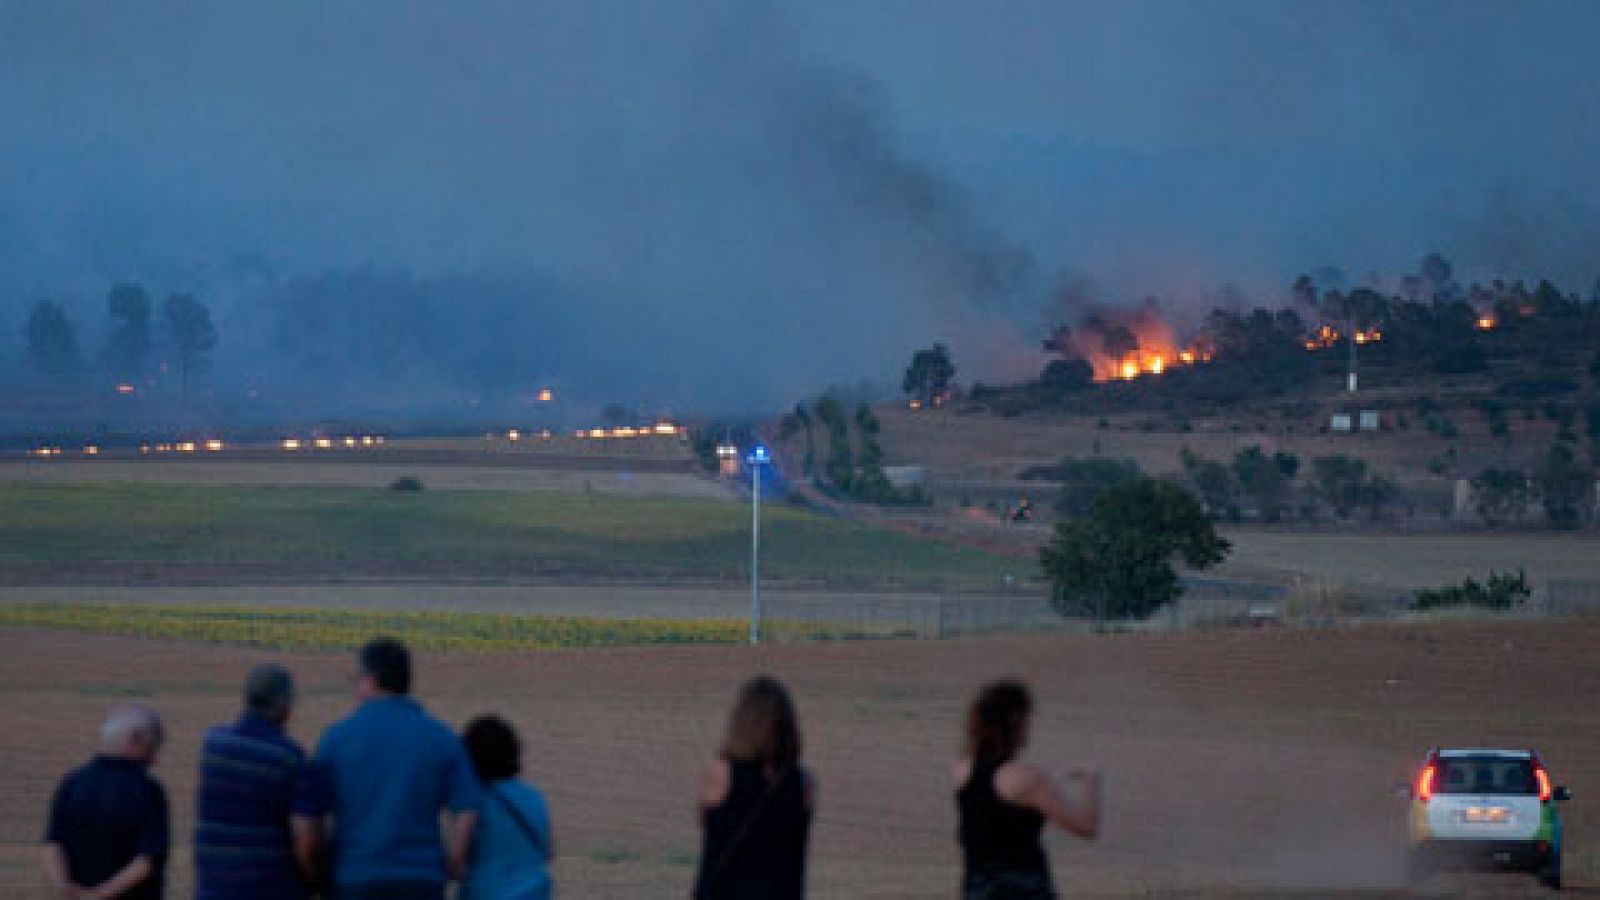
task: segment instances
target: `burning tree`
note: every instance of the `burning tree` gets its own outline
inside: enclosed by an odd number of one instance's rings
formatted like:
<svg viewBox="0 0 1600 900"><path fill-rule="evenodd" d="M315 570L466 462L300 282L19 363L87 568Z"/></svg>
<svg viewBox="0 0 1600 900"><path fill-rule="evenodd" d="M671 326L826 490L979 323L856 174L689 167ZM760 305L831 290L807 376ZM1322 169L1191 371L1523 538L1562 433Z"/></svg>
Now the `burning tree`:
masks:
<svg viewBox="0 0 1600 900"><path fill-rule="evenodd" d="M1129 380L1146 375L1159 375L1171 369L1209 360L1213 354L1205 342L1179 343L1174 325L1162 314L1158 302L1150 298L1135 307L1099 307L1086 313L1077 328L1062 326L1056 328L1044 343L1044 349L1061 355L1066 361L1081 360L1091 369L1093 381ZM1058 378L1068 373L1063 369L1057 373Z"/></svg>

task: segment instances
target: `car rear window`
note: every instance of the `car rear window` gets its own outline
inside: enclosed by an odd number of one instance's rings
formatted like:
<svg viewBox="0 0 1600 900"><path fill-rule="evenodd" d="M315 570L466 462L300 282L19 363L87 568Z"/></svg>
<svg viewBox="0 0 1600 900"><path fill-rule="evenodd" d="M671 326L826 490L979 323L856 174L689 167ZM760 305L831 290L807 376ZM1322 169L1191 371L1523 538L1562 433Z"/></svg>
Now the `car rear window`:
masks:
<svg viewBox="0 0 1600 900"><path fill-rule="evenodd" d="M1531 760L1486 756L1440 758L1438 762L1438 771L1433 788L1438 794L1503 794L1536 795L1538 790Z"/></svg>

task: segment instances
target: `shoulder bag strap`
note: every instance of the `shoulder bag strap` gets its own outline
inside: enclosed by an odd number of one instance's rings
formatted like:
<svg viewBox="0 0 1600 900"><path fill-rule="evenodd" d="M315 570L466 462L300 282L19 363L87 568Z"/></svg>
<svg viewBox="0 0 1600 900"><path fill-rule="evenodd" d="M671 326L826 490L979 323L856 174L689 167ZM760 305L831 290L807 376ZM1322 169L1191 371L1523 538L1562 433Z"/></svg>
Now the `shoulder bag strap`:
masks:
<svg viewBox="0 0 1600 900"><path fill-rule="evenodd" d="M537 853L544 854L545 850L545 843L539 833L516 806L501 792L491 785L486 791L499 802Z"/></svg>

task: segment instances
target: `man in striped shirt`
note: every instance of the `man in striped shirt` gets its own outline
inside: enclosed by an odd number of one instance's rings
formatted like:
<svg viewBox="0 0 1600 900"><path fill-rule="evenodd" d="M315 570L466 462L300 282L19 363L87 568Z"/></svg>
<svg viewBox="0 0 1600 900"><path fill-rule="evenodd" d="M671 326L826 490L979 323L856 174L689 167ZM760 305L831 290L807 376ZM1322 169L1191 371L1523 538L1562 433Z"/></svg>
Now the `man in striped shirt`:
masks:
<svg viewBox="0 0 1600 900"><path fill-rule="evenodd" d="M282 666L266 663L249 672L244 691L245 710L236 724L213 727L206 736L200 762L195 835L196 900L302 900L310 895L318 850L313 811L322 807L302 749L284 732L294 701L293 678Z"/></svg>

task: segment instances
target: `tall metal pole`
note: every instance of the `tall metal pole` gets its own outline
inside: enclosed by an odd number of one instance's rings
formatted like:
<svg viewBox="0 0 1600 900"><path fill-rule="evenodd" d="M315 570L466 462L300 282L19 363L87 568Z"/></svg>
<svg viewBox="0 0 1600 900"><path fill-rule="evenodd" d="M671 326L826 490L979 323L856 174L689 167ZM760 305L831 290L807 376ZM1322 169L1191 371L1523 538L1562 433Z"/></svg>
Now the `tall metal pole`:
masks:
<svg viewBox="0 0 1600 900"><path fill-rule="evenodd" d="M753 454L751 460L752 490L751 563L751 585L750 640L751 645L759 644L761 612L759 589L760 532L759 523L761 462L759 455Z"/></svg>

